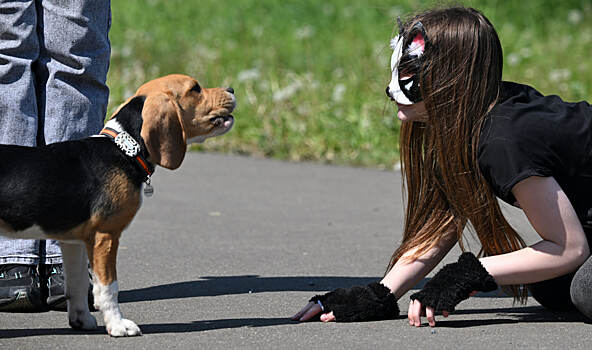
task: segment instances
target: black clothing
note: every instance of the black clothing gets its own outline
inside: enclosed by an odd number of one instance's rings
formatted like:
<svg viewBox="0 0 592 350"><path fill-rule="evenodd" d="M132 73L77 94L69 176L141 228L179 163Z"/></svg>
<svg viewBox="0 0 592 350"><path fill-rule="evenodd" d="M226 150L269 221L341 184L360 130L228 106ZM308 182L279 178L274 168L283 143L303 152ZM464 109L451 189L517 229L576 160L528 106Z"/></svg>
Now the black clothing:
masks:
<svg viewBox="0 0 592 350"><path fill-rule="evenodd" d="M525 178L532 176L553 176L569 199L587 233L592 232L592 106L586 102L573 103L565 102L556 95L544 96L533 88L525 85L503 81L502 96L484 123L479 142L478 157L480 169L498 197L510 204L514 205L516 200L511 191L512 187Z"/></svg>

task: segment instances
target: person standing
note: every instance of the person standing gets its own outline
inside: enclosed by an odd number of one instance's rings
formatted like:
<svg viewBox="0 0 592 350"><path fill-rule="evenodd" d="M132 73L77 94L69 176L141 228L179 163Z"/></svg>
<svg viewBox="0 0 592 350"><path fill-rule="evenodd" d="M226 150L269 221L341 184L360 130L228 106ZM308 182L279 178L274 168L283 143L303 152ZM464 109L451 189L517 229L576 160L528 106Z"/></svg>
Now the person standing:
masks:
<svg viewBox="0 0 592 350"><path fill-rule="evenodd" d="M109 91L106 85L106 80L110 57L110 44L108 36L111 22L110 0L30 0L26 1L0 0L0 143L34 147L63 141L83 138L98 133L103 126L107 107ZM61 252L57 241L15 240L0 237L0 311L29 311L45 309L65 310L65 294Z"/></svg>

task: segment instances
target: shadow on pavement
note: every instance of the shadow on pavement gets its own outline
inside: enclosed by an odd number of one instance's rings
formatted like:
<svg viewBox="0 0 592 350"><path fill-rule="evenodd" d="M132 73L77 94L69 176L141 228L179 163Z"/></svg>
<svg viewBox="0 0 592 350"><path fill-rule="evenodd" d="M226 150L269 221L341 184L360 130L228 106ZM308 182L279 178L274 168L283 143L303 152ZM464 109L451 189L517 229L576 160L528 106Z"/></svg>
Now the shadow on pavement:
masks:
<svg viewBox="0 0 592 350"><path fill-rule="evenodd" d="M221 329L227 329L247 327L265 327L290 324L298 324L299 322L293 321L287 317L283 318L247 318L229 319L207 320L196 321L185 323L166 323L144 324L139 326L143 334L183 333L197 332ZM73 335L101 335L107 336L106 331L104 326L91 331L81 331L68 328L37 328L29 329L25 328L19 329L0 329L0 339L20 338L40 336Z"/></svg>
<svg viewBox="0 0 592 350"><path fill-rule="evenodd" d="M448 320L438 317L437 328L464 328L495 325L526 323L577 322L591 323L591 322L575 312L551 312L539 306L489 309L476 309L456 310L455 315L493 314L491 318L485 319ZM301 324L286 317L281 318L247 318L204 320L182 323L159 323L139 325L143 334L186 333L247 327L266 327L293 324ZM0 330L0 339L32 337L36 336L93 334L106 335L105 327L101 327L92 331L79 331L68 328L62 328L6 329ZM400 319L406 318L402 312ZM427 328L427 323L422 326Z"/></svg>
<svg viewBox="0 0 592 350"><path fill-rule="evenodd" d="M171 323L153 324L139 325L143 333L144 334L177 333L196 332L223 329L227 329L247 327L265 327L290 324L298 324L298 322L293 321L286 317L287 318L245 318L229 319L207 320L197 321L186 323Z"/></svg>
<svg viewBox="0 0 592 350"><path fill-rule="evenodd" d="M511 308L483 309L472 309L458 310L453 314L458 315L495 314L496 318L486 319L454 320L447 320L440 317L437 323L437 327L460 328L492 325L499 324L530 323L571 322L588 323L592 322L576 311L564 312L551 311L541 306L519 306Z"/></svg>
<svg viewBox="0 0 592 350"><path fill-rule="evenodd" d="M143 334L182 333L198 332L221 329L228 329L246 327L265 327L290 324L298 324L299 322L293 321L287 317L283 318L247 318L229 319L207 320L196 321L185 323L166 323L144 324L139 326ZM0 339L19 338L40 336L71 335L87 335L94 334L106 336L106 332L105 327L100 327L95 330L89 331L80 331L69 328L37 328L29 329L25 328L19 329L0 329Z"/></svg>
<svg viewBox="0 0 592 350"><path fill-rule="evenodd" d="M105 327L100 327L92 331L86 330L83 331L70 328L34 328L30 329L26 328L18 329L0 329L0 339L19 338L39 336L71 335L87 335L92 334L103 335L107 336Z"/></svg>
<svg viewBox="0 0 592 350"><path fill-rule="evenodd" d="M325 276L311 277L261 277L256 275L204 277L200 280L174 283L131 290L119 291L119 299L120 303L144 301L211 296L271 292L303 291L322 292L331 290L341 287L348 287L356 285L365 285L380 280L380 277L329 277Z"/></svg>
<svg viewBox="0 0 592 350"><path fill-rule="evenodd" d="M572 313L557 313L551 312L539 306L525 307L490 309L457 310L454 315L495 314L495 318L485 319L446 320L439 317L436 328L464 328L494 325L513 324L528 322L533 323L562 322L589 322L583 316ZM248 318L205 320L182 323L160 323L139 325L143 334L186 333L247 327L266 327L291 324L295 325L300 323L285 317L283 318ZM10 329L0 330L0 339L32 337L37 336L91 334L106 335L105 327L100 327L93 331L79 331L67 328L19 329ZM406 318L402 313L400 319ZM505 318L498 318L505 315Z"/></svg>
<svg viewBox="0 0 592 350"><path fill-rule="evenodd" d="M329 291L339 288L345 288L357 285L364 285L380 280L382 277L352 277L324 276L296 277L292 276L284 277L261 277L257 275L245 275L241 276L208 276L196 281L191 281L172 283L138 289L119 291L119 302L123 303L144 301L199 297L268 292L280 292L297 291L322 292ZM479 293L474 297L508 297L500 291L495 291L488 293ZM420 289L430 278L426 278L412 289Z"/></svg>

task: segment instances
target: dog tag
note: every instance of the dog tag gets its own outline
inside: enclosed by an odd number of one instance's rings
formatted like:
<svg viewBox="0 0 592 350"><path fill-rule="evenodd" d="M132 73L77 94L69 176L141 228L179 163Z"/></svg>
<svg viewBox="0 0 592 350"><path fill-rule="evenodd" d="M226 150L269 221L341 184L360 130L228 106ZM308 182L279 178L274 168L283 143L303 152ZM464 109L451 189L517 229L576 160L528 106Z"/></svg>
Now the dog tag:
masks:
<svg viewBox="0 0 592 350"><path fill-rule="evenodd" d="M144 189L144 193L146 197L150 197L152 196L154 192L154 188L150 185L146 185Z"/></svg>
<svg viewBox="0 0 592 350"><path fill-rule="evenodd" d="M144 195L147 197L151 197L152 196L154 192L154 188L151 185L151 180L149 176L145 183L144 191Z"/></svg>

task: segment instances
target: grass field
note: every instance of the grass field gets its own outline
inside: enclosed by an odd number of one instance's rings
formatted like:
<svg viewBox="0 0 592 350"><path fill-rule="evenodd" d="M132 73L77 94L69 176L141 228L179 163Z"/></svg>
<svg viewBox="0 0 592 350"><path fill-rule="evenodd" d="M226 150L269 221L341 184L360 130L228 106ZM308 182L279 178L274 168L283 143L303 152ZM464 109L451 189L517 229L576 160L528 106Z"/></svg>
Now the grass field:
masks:
<svg viewBox="0 0 592 350"><path fill-rule="evenodd" d="M339 0L124 0L112 2L113 20L111 29L112 59L108 80L111 89L110 112L145 81L168 73L184 73L194 76L206 87L231 86L235 89L238 101L235 127L229 134L208 141L194 149L245 154L293 160L309 160L342 164L388 168L398 163L398 125L395 106L387 100L384 90L390 78L389 66L390 52L388 44L395 26L394 18L399 15L404 17L429 7L431 3L407 0L396 1L380 0L353 1ZM538 0L534 1L494 0L458 2L482 10L497 28L505 52L504 78L530 84L546 94L558 94L567 100L592 100L592 2L588 0Z"/></svg>

